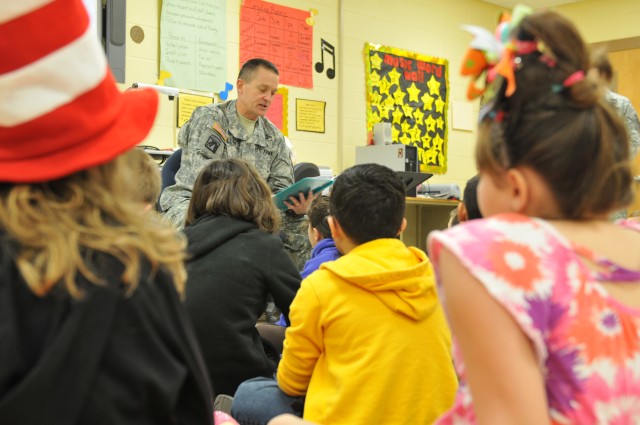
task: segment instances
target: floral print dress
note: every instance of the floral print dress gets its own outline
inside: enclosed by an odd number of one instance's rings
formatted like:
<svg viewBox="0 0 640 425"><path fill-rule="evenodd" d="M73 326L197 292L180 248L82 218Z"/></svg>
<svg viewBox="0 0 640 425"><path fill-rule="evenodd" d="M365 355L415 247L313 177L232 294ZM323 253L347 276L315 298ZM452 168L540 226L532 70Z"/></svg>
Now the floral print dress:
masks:
<svg viewBox="0 0 640 425"><path fill-rule="evenodd" d="M627 307L608 295L600 282L640 282L640 270L628 270L570 242L545 221L513 214L505 214L482 220L473 220L444 232L433 232L429 240L430 256L437 271L441 248L446 247L514 318L519 326L532 342L544 374L550 417L553 424L640 424L640 310ZM461 383L454 407L436 423L441 424L474 424L475 420L470 392L464 381L464 366L454 346L454 355ZM618 225L640 231L640 223L624 221ZM595 272L586 265L585 259L599 265L599 271ZM629 247L640 255L640 246Z"/></svg>

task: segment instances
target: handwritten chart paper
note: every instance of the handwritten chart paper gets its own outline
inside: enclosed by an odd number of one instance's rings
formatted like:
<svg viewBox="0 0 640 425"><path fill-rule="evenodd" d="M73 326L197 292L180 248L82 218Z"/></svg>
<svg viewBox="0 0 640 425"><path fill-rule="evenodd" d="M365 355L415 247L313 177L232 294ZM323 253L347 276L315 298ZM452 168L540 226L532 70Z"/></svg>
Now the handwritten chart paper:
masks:
<svg viewBox="0 0 640 425"><path fill-rule="evenodd" d="M226 64L227 60L226 39L226 1L194 0L163 0L160 24L160 72L166 71L171 75L163 82L168 86L208 92L216 92L225 85L227 75Z"/></svg>
<svg viewBox="0 0 640 425"><path fill-rule="evenodd" d="M280 87L273 99L265 116L282 132L284 136L288 136L288 88L284 87Z"/></svg>
<svg viewBox="0 0 640 425"><path fill-rule="evenodd" d="M257 57L267 59L276 65L280 74L280 84L306 88L313 88L312 67L312 53L313 27L307 24L306 20L309 16L309 12L279 5L259 0L244 0L241 10L240 19L240 66L250 59Z"/></svg>
<svg viewBox="0 0 640 425"><path fill-rule="evenodd" d="M177 127L182 127L190 118L194 109L200 106L208 104L213 103L213 98L206 96L201 96L183 93L182 92L178 98Z"/></svg>
<svg viewBox="0 0 640 425"><path fill-rule="evenodd" d="M321 133L325 133L325 110L326 102L301 99L296 99L296 129L299 131L303 131Z"/></svg>
<svg viewBox="0 0 640 425"><path fill-rule="evenodd" d="M447 164L447 120L449 85L448 80L448 60L442 59L389 47L367 44L365 48L365 57L367 96L367 128L371 134L374 124L381 122L391 122L392 142L417 146L421 172L437 173L442 174L446 172Z"/></svg>

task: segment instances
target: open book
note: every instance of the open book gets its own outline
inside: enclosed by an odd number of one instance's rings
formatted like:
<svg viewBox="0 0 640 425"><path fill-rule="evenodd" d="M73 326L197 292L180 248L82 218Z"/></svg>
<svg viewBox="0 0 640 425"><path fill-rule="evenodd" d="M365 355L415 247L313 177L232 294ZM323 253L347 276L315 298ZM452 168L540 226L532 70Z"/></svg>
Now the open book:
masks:
<svg viewBox="0 0 640 425"><path fill-rule="evenodd" d="M284 201L288 201L291 196L297 198L300 191L306 195L311 190L315 196L315 194L322 191L332 185L334 181L333 177L325 176L318 176L316 177L308 177L302 179L290 186L273 195L273 200L278 208L283 211L287 210L288 208L284 203Z"/></svg>

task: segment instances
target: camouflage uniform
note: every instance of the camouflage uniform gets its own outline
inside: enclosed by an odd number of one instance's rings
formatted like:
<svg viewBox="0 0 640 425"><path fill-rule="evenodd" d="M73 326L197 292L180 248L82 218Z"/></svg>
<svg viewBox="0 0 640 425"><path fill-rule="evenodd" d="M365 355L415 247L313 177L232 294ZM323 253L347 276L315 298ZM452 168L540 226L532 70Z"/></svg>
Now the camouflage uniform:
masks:
<svg viewBox="0 0 640 425"><path fill-rule="evenodd" d="M605 97L607 101L618 113L624 120L629 135L631 159L635 158L636 155L640 149L640 122L637 114L629 99L612 91L608 90ZM626 218L628 215L626 209L614 213L611 217L612 220L616 220L622 218Z"/></svg>
<svg viewBox="0 0 640 425"><path fill-rule="evenodd" d="M190 119L180 130L178 143L182 150L181 165L175 176L175 184L166 188L160 197L160 205L165 214L173 223L182 228L191 196L193 185L199 172L208 161L232 157L244 159L253 164L274 193L293 184L293 171L289 149L285 143L283 134L266 117L259 117L252 135L248 137L237 116L236 101L231 101L220 104L212 104L196 108ZM284 245L301 271L310 254L311 248L307 235L306 217L283 213L282 229Z"/></svg>
<svg viewBox="0 0 640 425"><path fill-rule="evenodd" d="M629 99L621 95L611 91L607 91L606 96L607 101L618 113L624 120L630 137L631 158L633 159L640 149L640 121L634 108Z"/></svg>

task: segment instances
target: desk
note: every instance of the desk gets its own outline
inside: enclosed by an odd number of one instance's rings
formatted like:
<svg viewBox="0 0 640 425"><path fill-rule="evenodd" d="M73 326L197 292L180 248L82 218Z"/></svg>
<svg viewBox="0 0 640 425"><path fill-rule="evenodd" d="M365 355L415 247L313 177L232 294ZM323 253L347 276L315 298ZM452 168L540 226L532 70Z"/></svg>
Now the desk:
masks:
<svg viewBox="0 0 640 425"><path fill-rule="evenodd" d="M433 230L447 229L450 211L458 206L459 201L455 200L447 200L416 197L406 197L406 209L405 216L407 220L407 226L401 237L404 243L409 246L416 246L426 252L426 240L429 233Z"/></svg>

